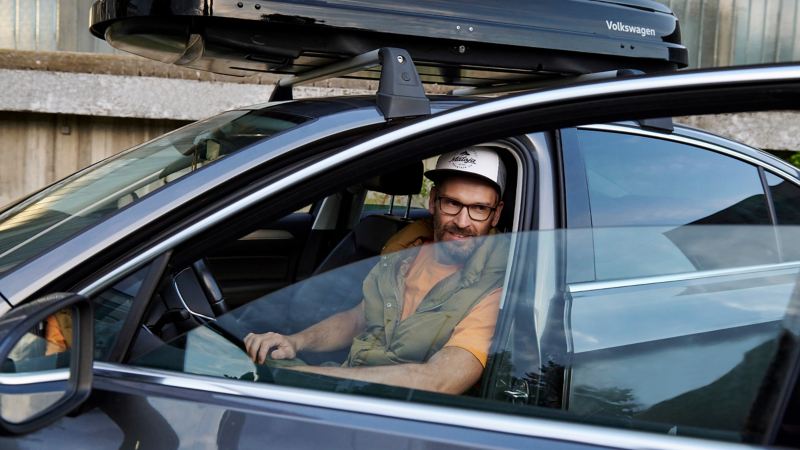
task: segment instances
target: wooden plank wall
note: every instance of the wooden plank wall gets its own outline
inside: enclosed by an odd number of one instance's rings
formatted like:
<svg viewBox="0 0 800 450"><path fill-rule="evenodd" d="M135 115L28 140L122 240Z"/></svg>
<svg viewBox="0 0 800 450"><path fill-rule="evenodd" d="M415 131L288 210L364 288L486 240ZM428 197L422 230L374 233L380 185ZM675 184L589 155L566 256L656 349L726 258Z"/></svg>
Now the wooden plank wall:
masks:
<svg viewBox="0 0 800 450"><path fill-rule="evenodd" d="M689 50L689 67L695 68L793 61L800 59L800 0L656 0L671 8L680 22L682 42Z"/></svg>
<svg viewBox="0 0 800 450"><path fill-rule="evenodd" d="M122 53L112 48L103 40L93 37L89 31L89 12L94 0L0 0L0 47L8 49L48 51L60 50L65 51L116 53Z"/></svg>
<svg viewBox="0 0 800 450"><path fill-rule="evenodd" d="M50 184L84 167L185 124L186 122L170 120L156 120L8 112L0 112L0 206Z"/></svg>

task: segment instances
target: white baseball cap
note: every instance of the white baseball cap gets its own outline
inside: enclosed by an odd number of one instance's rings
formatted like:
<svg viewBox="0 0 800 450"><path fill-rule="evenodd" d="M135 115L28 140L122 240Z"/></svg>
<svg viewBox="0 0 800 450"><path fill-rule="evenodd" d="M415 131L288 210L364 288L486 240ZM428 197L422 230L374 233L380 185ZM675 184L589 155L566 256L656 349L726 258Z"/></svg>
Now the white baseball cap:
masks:
<svg viewBox="0 0 800 450"><path fill-rule="evenodd" d="M443 154L438 159L435 169L425 172L425 176L433 181L438 182L448 174L467 175L476 176L487 180L497 187L502 197L505 188L506 172L504 165L495 151L480 147L470 147Z"/></svg>

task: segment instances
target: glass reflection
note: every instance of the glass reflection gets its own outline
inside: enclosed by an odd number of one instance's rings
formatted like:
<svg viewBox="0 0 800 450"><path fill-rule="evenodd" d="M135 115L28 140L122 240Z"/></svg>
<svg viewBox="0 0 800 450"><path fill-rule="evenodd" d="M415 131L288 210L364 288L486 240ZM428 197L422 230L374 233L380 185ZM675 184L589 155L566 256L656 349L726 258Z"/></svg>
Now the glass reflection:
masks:
<svg viewBox="0 0 800 450"><path fill-rule="evenodd" d="M14 347L2 365L0 372L0 417L7 422L16 423L25 422L41 414L62 399L69 390L70 358L73 335L72 320L73 308L65 308L51 315L24 335Z"/></svg>
<svg viewBox="0 0 800 450"><path fill-rule="evenodd" d="M741 442L754 426L751 413L756 406L765 407L762 392L783 375L773 372L782 336L794 331L800 300L797 287L800 276L800 262L753 265L736 255L750 247L728 243L748 237L757 240L780 231L768 226L679 226L597 228L595 233L624 236L631 241L663 251L642 251L639 260L619 259L620 272L626 272L625 264L648 264L648 276L568 285L568 292L558 292L560 272L554 262L564 255L571 239L585 230L565 230L488 236L483 244L500 239L508 245L502 264L519 270L509 271L482 381L460 396L437 394L420 389L352 377L300 372L295 365L346 367L352 346L320 353L302 352L289 360L268 359L264 364L255 363L242 348L242 338L255 330L292 334L358 304L364 294L364 279L383 258L370 258L316 276L264 296L209 322L199 323L136 360L135 364L222 378L422 402L631 427L664 433L710 437ZM666 252L685 263L680 271L662 261ZM727 265L727 269L702 270L702 257L716 259L714 266ZM783 252L798 244L784 242ZM426 342L431 350L440 344ZM566 265L584 262L566 260Z"/></svg>

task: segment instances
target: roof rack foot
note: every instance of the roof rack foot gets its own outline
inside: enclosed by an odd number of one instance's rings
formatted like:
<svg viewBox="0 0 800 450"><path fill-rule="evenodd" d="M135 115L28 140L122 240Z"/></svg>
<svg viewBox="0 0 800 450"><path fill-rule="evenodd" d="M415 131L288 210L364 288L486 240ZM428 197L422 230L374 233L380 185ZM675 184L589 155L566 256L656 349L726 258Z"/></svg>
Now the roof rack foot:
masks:
<svg viewBox="0 0 800 450"><path fill-rule="evenodd" d="M377 94L377 104L386 119L430 115L430 102L426 96L416 68L410 56L406 50L397 48L386 47L379 49L379 56L382 67L379 88Z"/></svg>
<svg viewBox="0 0 800 450"><path fill-rule="evenodd" d="M293 100L293 89L291 85L287 86L281 85L279 80L274 86L269 98L269 102L286 101Z"/></svg>

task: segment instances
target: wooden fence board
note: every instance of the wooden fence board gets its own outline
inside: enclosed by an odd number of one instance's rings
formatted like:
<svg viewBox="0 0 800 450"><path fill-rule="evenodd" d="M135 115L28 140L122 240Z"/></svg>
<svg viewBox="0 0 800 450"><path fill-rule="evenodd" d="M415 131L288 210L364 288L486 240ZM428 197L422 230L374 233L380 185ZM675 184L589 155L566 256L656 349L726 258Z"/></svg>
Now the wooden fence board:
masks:
<svg viewBox="0 0 800 450"><path fill-rule="evenodd" d="M182 121L137 119L25 113L0 112L0 206L39 189L65 177L86 166L161 135L186 123Z"/></svg>

